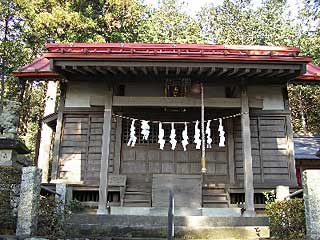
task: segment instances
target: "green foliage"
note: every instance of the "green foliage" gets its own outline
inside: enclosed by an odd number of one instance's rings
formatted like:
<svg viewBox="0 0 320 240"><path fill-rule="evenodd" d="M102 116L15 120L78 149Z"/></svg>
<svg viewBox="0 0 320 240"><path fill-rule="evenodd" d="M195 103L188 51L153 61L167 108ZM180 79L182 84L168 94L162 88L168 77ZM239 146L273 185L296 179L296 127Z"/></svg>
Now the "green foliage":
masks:
<svg viewBox="0 0 320 240"><path fill-rule="evenodd" d="M275 201L276 197L275 191L273 190L269 192L263 192L263 194L266 200L266 203L271 203Z"/></svg>
<svg viewBox="0 0 320 240"><path fill-rule="evenodd" d="M64 237L65 235L65 231L66 223L73 213L77 213L84 210L84 206L80 202L76 200L72 200L67 203L63 211L60 210L61 203L53 196L41 196L40 201L39 213L38 218L38 230L37 235L44 236L51 238Z"/></svg>
<svg viewBox="0 0 320 240"><path fill-rule="evenodd" d="M30 62L44 51L44 43L49 36L57 42L144 42L167 43L201 43L206 42L220 44L231 44L300 46L302 54L309 55L313 57L315 63L319 63L320 55L319 0L305 0L305 6L298 19L292 19L287 11L288 5L287 0L268 0L262 1L261 5L254 7L251 0L226 0L220 5L206 5L199 13L196 20L184 11L184 3L177 0L160 0L158 8L150 9L142 4L140 0L94 0L90 1L74 0L2 0L0 4L0 40L0 61L1 93L1 99L8 100L16 100L22 102L22 109L20 113L20 126L19 133L21 137L32 151L31 157L34 157L39 129L41 122L46 85L42 83L19 82L11 73L20 67ZM291 87L289 93L291 109L293 113L294 128L297 132L304 128L302 114L306 119L306 131L314 133L320 133L318 121L320 115L319 98L319 91L315 88L304 87L300 98L298 88ZM299 110L298 99L302 99L306 107L304 113Z"/></svg>
<svg viewBox="0 0 320 240"><path fill-rule="evenodd" d="M41 48L47 37L50 36L58 42L131 42L136 41L138 33L136 30L143 20L144 6L133 0L128 0L124 1L116 0L70 1L51 1L41 0L35 1L15 0L23 9L23 16L26 22L25 35L27 41L31 46L35 44Z"/></svg>
<svg viewBox="0 0 320 240"><path fill-rule="evenodd" d="M278 238L283 239L304 239L306 230L305 225L305 221L304 204L303 199L292 199L280 201L274 201L274 194L270 194L269 201L266 202L266 212L269 217L270 225L269 223L271 235Z"/></svg>
<svg viewBox="0 0 320 240"><path fill-rule="evenodd" d="M310 133L315 134L320 133L320 127L319 123L320 115L320 87L318 86L289 85L288 88L289 102L291 113L294 132L302 134Z"/></svg>
<svg viewBox="0 0 320 240"><path fill-rule="evenodd" d="M37 140L38 136L38 132L40 128L41 124L42 115L44 110L44 100L46 92L46 83L42 82L31 82L26 84L26 89L24 95L24 100L22 103L22 111L20 112L20 116L19 137L23 140L27 147L31 150L30 159L34 159Z"/></svg>
<svg viewBox="0 0 320 240"><path fill-rule="evenodd" d="M0 234L7 235L14 234L16 227L16 213L15 208L17 199L15 197L17 193L17 187L20 183L21 175L21 169L14 167L7 167L1 166L0 169L0 227Z"/></svg>
<svg viewBox="0 0 320 240"><path fill-rule="evenodd" d="M297 44L297 38L299 33L298 26L294 25L285 11L287 7L286 1L282 0L270 0L262 1L262 5L256 8L256 9L252 6L251 1L234 0L226 0L220 5L215 5L213 4L203 7L199 15L199 20L202 25L202 30L205 37L206 41L218 44L239 45L281 45L288 46Z"/></svg>
<svg viewBox="0 0 320 240"><path fill-rule="evenodd" d="M76 200L71 200L67 203L66 208L69 213L78 213L84 211L85 208L81 202L75 199Z"/></svg>
<svg viewBox="0 0 320 240"><path fill-rule="evenodd" d="M183 12L183 8L184 4L180 3L176 0L162 0L159 8L150 11L149 16L143 26L139 39L144 42L163 43L203 43L204 40L201 35L201 27L199 22L194 19Z"/></svg>
<svg viewBox="0 0 320 240"><path fill-rule="evenodd" d="M52 196L41 196L38 217L38 230L37 235L49 237L60 237L64 236L65 227L65 223L66 219L68 219L70 212L66 210L62 211L58 211L61 204L55 197L51 195Z"/></svg>

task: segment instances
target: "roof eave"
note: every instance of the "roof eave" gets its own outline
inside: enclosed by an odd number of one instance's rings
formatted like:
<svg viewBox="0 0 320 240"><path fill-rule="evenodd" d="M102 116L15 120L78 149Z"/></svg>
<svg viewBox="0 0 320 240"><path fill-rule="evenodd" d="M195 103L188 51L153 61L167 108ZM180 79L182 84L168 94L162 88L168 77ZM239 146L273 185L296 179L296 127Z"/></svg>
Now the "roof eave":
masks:
<svg viewBox="0 0 320 240"><path fill-rule="evenodd" d="M35 71L33 72L29 71L31 72L13 72L13 76L18 77L62 77L62 76L55 72L47 72L49 71L43 72L39 72Z"/></svg>
<svg viewBox="0 0 320 240"><path fill-rule="evenodd" d="M175 60L179 61L188 60L193 61L191 60L214 61L239 61L250 62L254 61L279 62L288 62L309 63L312 59L308 57L293 57L269 56L252 56L235 56L217 55L213 56L193 55L156 55L158 54L151 55L147 55L139 54L141 55L117 54L111 54L87 53L89 54L81 53L46 53L44 56L49 59L67 59L71 60L75 59L79 60L81 59L85 60L89 59L121 60L159 60L163 61L166 60L170 61Z"/></svg>

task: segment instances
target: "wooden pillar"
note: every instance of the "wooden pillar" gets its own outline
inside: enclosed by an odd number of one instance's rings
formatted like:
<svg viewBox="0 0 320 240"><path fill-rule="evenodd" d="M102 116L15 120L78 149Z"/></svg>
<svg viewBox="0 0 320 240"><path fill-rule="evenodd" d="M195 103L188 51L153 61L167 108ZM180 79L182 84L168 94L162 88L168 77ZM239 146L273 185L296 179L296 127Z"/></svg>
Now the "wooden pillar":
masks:
<svg viewBox="0 0 320 240"><path fill-rule="evenodd" d="M37 162L38 168L42 169L42 181L43 183L47 183L48 181L49 167L50 156L51 142L53 132L51 128L45 123L42 123L41 132L41 137L39 151L38 160ZM57 90L57 82L49 81L47 86L47 90L45 104L44 117L50 114L54 113L55 110Z"/></svg>
<svg viewBox="0 0 320 240"><path fill-rule="evenodd" d="M105 99L104 116L103 133L102 137L101 162L100 174L99 193L99 200L97 214L107 214L106 203L107 205L108 183L108 173L109 161L108 163L109 155L110 139L111 135L112 115L112 97L113 93L112 89L108 89L106 93Z"/></svg>
<svg viewBox="0 0 320 240"><path fill-rule="evenodd" d="M242 142L243 158L244 178L245 200L245 210L246 208L245 215L248 216L255 216L254 202L254 198L253 175L252 164L251 141L250 124L249 111L249 106L246 86L242 86L241 93L241 112L243 113L241 116L242 138Z"/></svg>
<svg viewBox="0 0 320 240"><path fill-rule="evenodd" d="M294 151L294 147L293 132L291 120L291 116L290 115L286 117L287 135L288 150L289 160L289 165L288 163L289 169L290 183L292 186L296 186L297 185L296 172L295 162Z"/></svg>
<svg viewBox="0 0 320 240"><path fill-rule="evenodd" d="M227 138L228 156L229 174L229 180L230 184L234 184L235 182L235 173L234 175L235 170L234 161L235 161L234 152L234 144L233 123L233 119L231 118L232 119L227 119L227 132L228 130Z"/></svg>
<svg viewBox="0 0 320 240"><path fill-rule="evenodd" d="M122 118L119 118L119 116L116 120L116 142L115 149L114 166L114 174L120 174L120 169L121 165L120 161L121 159L121 155L122 137ZM121 114L120 112L119 114Z"/></svg>
<svg viewBox="0 0 320 240"><path fill-rule="evenodd" d="M56 180L59 176L59 156L61 139L63 123L63 114L65 102L65 83L61 82L60 85L60 99L59 103L57 120L56 129L54 140L53 153L52 167L51 174L51 180Z"/></svg>

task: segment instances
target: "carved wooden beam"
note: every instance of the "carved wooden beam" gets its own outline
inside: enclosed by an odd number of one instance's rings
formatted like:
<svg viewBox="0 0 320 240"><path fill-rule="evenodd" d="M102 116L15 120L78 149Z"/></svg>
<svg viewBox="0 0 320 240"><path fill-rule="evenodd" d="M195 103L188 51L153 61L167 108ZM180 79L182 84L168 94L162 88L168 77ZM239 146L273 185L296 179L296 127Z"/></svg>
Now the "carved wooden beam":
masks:
<svg viewBox="0 0 320 240"><path fill-rule="evenodd" d="M158 75L158 69L155 67L153 67L153 72L154 70L155 75Z"/></svg>
<svg viewBox="0 0 320 240"><path fill-rule="evenodd" d="M80 68L76 66L74 66L71 68L75 71L85 75L88 75L89 73L81 68L80 66Z"/></svg>
<svg viewBox="0 0 320 240"><path fill-rule="evenodd" d="M134 67L130 67L131 72L136 75L137 75L137 72Z"/></svg>
<svg viewBox="0 0 320 240"><path fill-rule="evenodd" d="M216 70L215 67L210 68L212 69L207 73L207 76L211 76L215 71Z"/></svg>
<svg viewBox="0 0 320 240"><path fill-rule="evenodd" d="M151 106L158 107L200 107L201 103L200 99L196 98L180 97L143 97L121 96L113 96L113 106L125 106L132 107L136 106L145 107L153 107ZM240 108L241 104L240 98L205 98L205 107L222 108ZM104 96L90 96L90 106L103 106L104 100ZM263 109L263 99L249 98L249 106L252 108L258 108Z"/></svg>

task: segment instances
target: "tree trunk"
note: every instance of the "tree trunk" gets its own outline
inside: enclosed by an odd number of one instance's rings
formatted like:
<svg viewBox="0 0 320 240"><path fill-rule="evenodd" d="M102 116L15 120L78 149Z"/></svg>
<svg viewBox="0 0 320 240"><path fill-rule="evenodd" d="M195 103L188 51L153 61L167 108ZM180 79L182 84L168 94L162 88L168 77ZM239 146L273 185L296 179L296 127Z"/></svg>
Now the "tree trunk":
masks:
<svg viewBox="0 0 320 240"><path fill-rule="evenodd" d="M299 104L299 110L301 117L301 121L303 133L306 135L307 133L307 125L306 121L305 112L303 101L303 97L302 92L303 91L299 90L298 98Z"/></svg>
<svg viewBox="0 0 320 240"><path fill-rule="evenodd" d="M5 83L6 67L6 56L7 52L6 48L6 44L4 44L3 55L2 60L1 77L1 85L0 106L0 112L2 112L3 111L4 101ZM9 18L10 14L7 15L5 19L4 34L3 42L6 43L8 38L9 24Z"/></svg>

